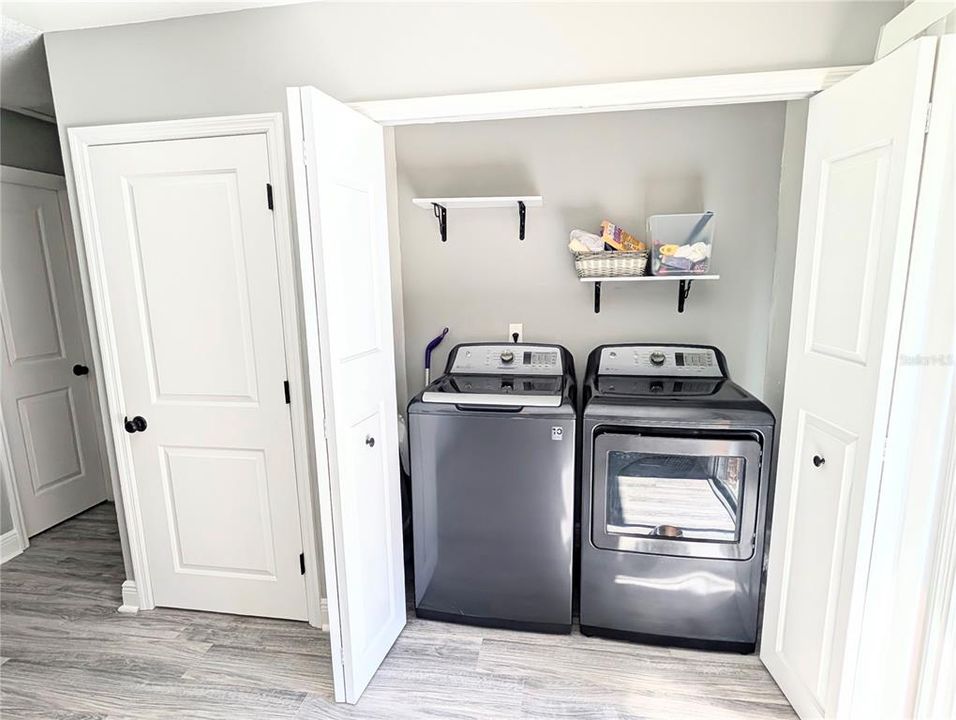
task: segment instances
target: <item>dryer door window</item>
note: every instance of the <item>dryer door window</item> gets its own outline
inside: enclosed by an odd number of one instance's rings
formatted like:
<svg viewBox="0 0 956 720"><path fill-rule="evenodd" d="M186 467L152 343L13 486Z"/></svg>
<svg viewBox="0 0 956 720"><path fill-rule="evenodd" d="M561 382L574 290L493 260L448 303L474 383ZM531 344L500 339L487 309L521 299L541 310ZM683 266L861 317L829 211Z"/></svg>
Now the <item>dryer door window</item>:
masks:
<svg viewBox="0 0 956 720"><path fill-rule="evenodd" d="M753 552L760 456L760 444L754 439L710 439L604 434L595 439L592 539L596 546L607 549L628 550L661 554L747 559Z"/></svg>

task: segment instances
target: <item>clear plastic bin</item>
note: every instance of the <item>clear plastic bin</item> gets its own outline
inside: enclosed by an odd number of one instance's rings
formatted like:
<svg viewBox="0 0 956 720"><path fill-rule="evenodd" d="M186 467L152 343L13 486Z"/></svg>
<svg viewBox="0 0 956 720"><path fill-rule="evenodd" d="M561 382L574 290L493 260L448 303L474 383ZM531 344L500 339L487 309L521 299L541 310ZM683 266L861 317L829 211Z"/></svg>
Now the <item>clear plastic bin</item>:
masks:
<svg viewBox="0 0 956 720"><path fill-rule="evenodd" d="M710 211L702 213L656 215L649 217L647 223L647 233L651 250L651 271L653 275L697 275L709 273L715 226L714 213Z"/></svg>

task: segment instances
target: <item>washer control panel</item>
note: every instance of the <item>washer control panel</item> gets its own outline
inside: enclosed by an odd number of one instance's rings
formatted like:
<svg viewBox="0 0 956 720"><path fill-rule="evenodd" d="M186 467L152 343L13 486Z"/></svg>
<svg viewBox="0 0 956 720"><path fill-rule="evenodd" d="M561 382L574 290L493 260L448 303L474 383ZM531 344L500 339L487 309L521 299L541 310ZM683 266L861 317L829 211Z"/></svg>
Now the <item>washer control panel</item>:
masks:
<svg viewBox="0 0 956 720"><path fill-rule="evenodd" d="M716 352L713 348L701 346L675 346L630 345L602 348L599 366L599 375L631 376L724 378Z"/></svg>
<svg viewBox="0 0 956 720"><path fill-rule="evenodd" d="M501 374L561 376L564 371L560 348L553 346L545 346L501 343L497 344L457 346L454 350L454 358L450 372L457 374Z"/></svg>

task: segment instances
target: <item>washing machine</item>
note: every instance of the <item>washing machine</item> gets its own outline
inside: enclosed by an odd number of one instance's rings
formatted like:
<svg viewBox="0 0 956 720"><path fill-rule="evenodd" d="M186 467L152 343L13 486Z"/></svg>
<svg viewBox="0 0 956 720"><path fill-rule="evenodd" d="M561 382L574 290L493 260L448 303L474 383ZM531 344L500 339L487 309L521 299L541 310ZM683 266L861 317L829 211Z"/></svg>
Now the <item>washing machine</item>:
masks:
<svg viewBox="0 0 956 720"><path fill-rule="evenodd" d="M576 435L576 388L573 361L567 350L556 345L486 343L457 345L450 353L444 373L411 401L408 410L411 470L414 559L415 610L418 617L471 624L558 633L571 631Z"/></svg>
<svg viewBox="0 0 956 720"><path fill-rule="evenodd" d="M753 653L756 645L772 480L771 461L775 423L769 408L729 378L724 355L713 346L633 344L599 347L590 354L585 382L582 439L582 471L580 619L582 633L660 644Z"/></svg>

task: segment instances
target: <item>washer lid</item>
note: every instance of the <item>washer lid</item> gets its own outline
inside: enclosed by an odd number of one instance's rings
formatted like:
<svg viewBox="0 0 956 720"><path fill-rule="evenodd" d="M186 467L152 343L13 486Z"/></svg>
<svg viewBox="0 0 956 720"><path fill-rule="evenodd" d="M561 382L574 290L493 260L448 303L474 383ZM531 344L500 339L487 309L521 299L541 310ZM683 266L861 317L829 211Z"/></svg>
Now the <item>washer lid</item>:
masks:
<svg viewBox="0 0 956 720"><path fill-rule="evenodd" d="M562 404L564 392L564 382L562 377L548 376L478 375L462 375L457 374L444 376L432 384L422 395L422 401L426 403L439 403L461 405L519 407L557 407Z"/></svg>
<svg viewBox="0 0 956 720"><path fill-rule="evenodd" d="M610 346L602 348L597 375L660 377L716 378L725 378L717 352L714 348L706 346L693 346L640 344L636 345Z"/></svg>

